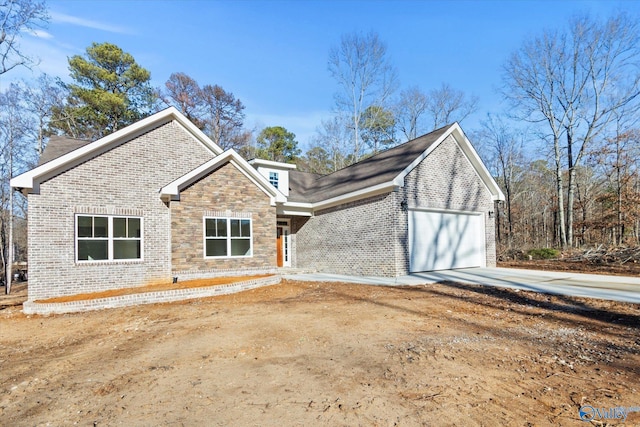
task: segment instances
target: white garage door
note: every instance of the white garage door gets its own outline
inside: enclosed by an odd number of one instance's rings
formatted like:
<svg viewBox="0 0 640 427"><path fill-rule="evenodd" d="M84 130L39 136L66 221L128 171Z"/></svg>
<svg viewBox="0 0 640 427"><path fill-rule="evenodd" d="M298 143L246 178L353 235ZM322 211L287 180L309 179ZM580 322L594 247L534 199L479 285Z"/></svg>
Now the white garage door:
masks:
<svg viewBox="0 0 640 427"><path fill-rule="evenodd" d="M409 219L410 272L415 272L470 267L479 267L486 265L484 235L484 226L482 214L471 214L414 210L409 210Z"/></svg>

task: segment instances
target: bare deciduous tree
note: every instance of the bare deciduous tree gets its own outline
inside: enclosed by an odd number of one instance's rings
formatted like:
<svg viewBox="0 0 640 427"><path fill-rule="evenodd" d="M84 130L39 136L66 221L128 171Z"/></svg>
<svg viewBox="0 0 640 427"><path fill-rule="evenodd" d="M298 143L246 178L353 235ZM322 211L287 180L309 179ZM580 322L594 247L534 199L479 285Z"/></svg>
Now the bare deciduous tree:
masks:
<svg viewBox="0 0 640 427"><path fill-rule="evenodd" d="M45 25L48 21L48 16L45 3L44 1L25 0L4 0L0 2L0 75L5 73L19 66L29 66L34 63L34 59L23 52L20 47L19 40L22 32L29 31L33 31Z"/></svg>
<svg viewBox="0 0 640 427"><path fill-rule="evenodd" d="M329 156L329 167L331 172L341 169L351 163L345 149L348 145L348 142L351 134L347 125L350 119L346 117L337 115L328 120L323 120L312 142L312 148L319 147L325 150Z"/></svg>
<svg viewBox="0 0 640 427"><path fill-rule="evenodd" d="M493 172L498 178L498 182L504 190L505 197L507 246L511 248L513 241L513 200L517 185L521 178L523 160L522 137L515 131L500 117L488 115L487 119L481 122L482 128L477 135L477 141L482 147L488 164L492 166ZM499 222L497 229L499 242L503 241L501 233L501 226Z"/></svg>
<svg viewBox="0 0 640 427"><path fill-rule="evenodd" d="M25 145L25 136L28 132L28 118L25 112L23 88L19 84L13 83L4 92L0 93L0 171L2 178L0 189L0 257L6 285L5 292L10 293L12 277L13 249L13 221L14 201L13 192L9 185L10 180L14 174L14 169L20 168L24 159L29 153Z"/></svg>
<svg viewBox="0 0 640 427"><path fill-rule="evenodd" d="M545 124L554 153L562 246L573 246L574 209L576 169L581 163L588 150L598 139L602 139L620 108L637 110L637 102L640 91L640 40L637 22L624 13L603 21L583 17L573 18L567 31L548 31L524 43L522 47L509 58L504 69L504 94L519 112L520 118L536 123ZM564 213L564 176L566 172L567 178L566 224Z"/></svg>
<svg viewBox="0 0 640 427"><path fill-rule="evenodd" d="M214 142L224 149L231 148L238 149L248 143L251 137L251 132L243 129L243 124L245 116L244 111L245 107L239 99L236 99L233 93L225 91L223 88L217 85L206 85L202 88L201 95L204 110L203 119L205 131Z"/></svg>
<svg viewBox="0 0 640 427"><path fill-rule="evenodd" d="M163 100L166 104L174 106L191 121L202 130L218 145L223 149L232 148L238 150L248 144L253 132L243 129L244 113L244 106L241 101L218 85L206 85L201 87L196 80L184 73L172 73L165 85L165 90L160 92Z"/></svg>
<svg viewBox="0 0 640 427"><path fill-rule="evenodd" d="M165 90L161 92L160 96L164 102L175 107L198 127L204 126L200 121L202 106L202 91L198 84L193 78L182 72L178 72L171 74L168 80L165 84Z"/></svg>
<svg viewBox="0 0 640 427"><path fill-rule="evenodd" d="M424 118L428 105L428 98L426 94L420 90L418 86L414 86L401 92L399 99L395 107L395 111L397 127L404 135L407 141L417 138L421 134L426 132L426 127L423 123Z"/></svg>
<svg viewBox="0 0 640 427"><path fill-rule="evenodd" d="M430 116L432 120L432 130L452 123L456 121L461 122L471 114L478 110L478 98L474 96L467 97L462 91L453 88L448 84L443 83L440 88L436 89L430 91L427 97L427 102L426 111Z"/></svg>
<svg viewBox="0 0 640 427"><path fill-rule="evenodd" d="M328 67L330 74L338 83L340 90L335 96L336 106L339 113L348 115L352 134L351 143L353 160L358 161L362 153L363 148L360 134L364 115L367 108L373 105L381 106L386 108L392 94L396 88L397 74L388 57L386 45L379 38L377 33L371 32L367 34L354 33L343 35L339 45L332 47L329 54Z"/></svg>
<svg viewBox="0 0 640 427"><path fill-rule="evenodd" d="M55 79L46 74L41 74L33 84L24 83L24 95L26 107L29 113L33 115L33 119L37 121L37 126L30 126L36 134L31 136L37 143L35 149L38 157L43 153L45 146L45 139L48 127L53 114L53 107L63 105L68 94L64 86L59 79Z"/></svg>

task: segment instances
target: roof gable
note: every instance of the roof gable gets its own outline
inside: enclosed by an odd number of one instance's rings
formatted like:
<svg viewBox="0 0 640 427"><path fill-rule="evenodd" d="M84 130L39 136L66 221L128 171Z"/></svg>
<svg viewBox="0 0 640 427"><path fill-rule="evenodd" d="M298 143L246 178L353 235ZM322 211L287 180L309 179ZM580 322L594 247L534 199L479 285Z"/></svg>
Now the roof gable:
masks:
<svg viewBox="0 0 640 427"><path fill-rule="evenodd" d="M321 176L296 172L289 173L292 179L291 201L310 203L313 209L320 209L390 191L404 186L405 177L440 144L450 136L452 136L472 165L492 196L494 200L504 200L504 195L495 181L464 134L458 123L454 123L392 148L379 153L362 161L327 175Z"/></svg>
<svg viewBox="0 0 640 427"><path fill-rule="evenodd" d="M403 185L405 177L441 143L448 137L452 136L473 167L476 172L485 185L487 189L491 194L494 201L506 199L500 188L484 164L457 122L448 127L447 131L436 141L427 148L421 155L416 158L395 178L394 182L398 185Z"/></svg>
<svg viewBox="0 0 640 427"><path fill-rule="evenodd" d="M87 159L101 154L120 144L125 143L148 131L171 121L176 121L196 141L215 154L219 154L224 151L212 141L199 129L174 107L170 107L95 141L84 144L79 143L75 149L70 147L71 143L60 143L71 150L57 157L52 156L48 162L42 162L39 166L12 179L10 183L12 187L27 191L39 192L39 183L62 172L73 168Z"/></svg>
<svg viewBox="0 0 640 427"><path fill-rule="evenodd" d="M422 154L447 131L448 127L445 127L377 154L347 167L327 175L321 176L308 188L305 196L312 202L318 202L394 181L411 163L415 159Z"/></svg>
<svg viewBox="0 0 640 427"><path fill-rule="evenodd" d="M227 163L231 164L255 184L260 189L271 198L271 204L282 203L286 202L286 197L270 184L268 180L231 148L193 170L163 187L159 190L160 196L164 201L179 200L180 193L183 189L196 182L216 169Z"/></svg>

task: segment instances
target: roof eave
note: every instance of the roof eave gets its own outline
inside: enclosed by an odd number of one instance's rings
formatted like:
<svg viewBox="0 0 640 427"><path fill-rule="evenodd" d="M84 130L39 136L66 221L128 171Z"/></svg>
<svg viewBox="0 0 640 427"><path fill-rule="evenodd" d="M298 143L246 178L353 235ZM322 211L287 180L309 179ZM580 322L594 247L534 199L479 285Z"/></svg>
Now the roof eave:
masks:
<svg viewBox="0 0 640 427"><path fill-rule="evenodd" d="M278 204L276 212L279 215L283 215L300 216L309 217L313 216L313 207L311 203L295 202L290 202L286 202L281 204Z"/></svg>
<svg viewBox="0 0 640 427"><path fill-rule="evenodd" d="M271 161L269 160L254 158L247 162L253 166L262 166L283 169L289 169L293 170L297 169L297 165L288 163Z"/></svg>
<svg viewBox="0 0 640 427"><path fill-rule="evenodd" d="M342 195L331 198L322 201L311 203L314 211L325 209L346 203L371 197L382 194L389 193L400 187L394 181L390 181L373 186L358 190Z"/></svg>
<svg viewBox="0 0 640 427"><path fill-rule="evenodd" d="M175 120L181 124L191 135L215 154L220 154L224 151L214 143L199 129L173 106L145 118L135 123L50 161L18 176L9 181L12 188L28 189L31 193L34 189L38 190L40 178L44 181L66 167L72 167L82 160L93 154L97 153L126 138L133 138L159 123Z"/></svg>
<svg viewBox="0 0 640 427"><path fill-rule="evenodd" d="M159 192L162 201L179 200L180 191L189 185L197 181L216 168L227 162L231 163L242 173L264 192L269 196L271 205L274 206L278 203L284 203L288 200L283 194L270 184L268 180L260 174L252 167L238 154L233 149L229 149L193 170L161 188Z"/></svg>
<svg viewBox="0 0 640 427"><path fill-rule="evenodd" d="M457 122L453 126L452 132L456 140L461 147L463 151L476 170L478 174L491 194L494 201L505 200L505 197L499 186L490 173L472 145Z"/></svg>
<svg viewBox="0 0 640 427"><path fill-rule="evenodd" d="M457 121L420 155L397 176L393 181L398 187L403 187L406 176L446 139L452 135L465 155L469 160L487 189L491 194L493 201L505 200L505 197L499 186L493 178L466 136Z"/></svg>

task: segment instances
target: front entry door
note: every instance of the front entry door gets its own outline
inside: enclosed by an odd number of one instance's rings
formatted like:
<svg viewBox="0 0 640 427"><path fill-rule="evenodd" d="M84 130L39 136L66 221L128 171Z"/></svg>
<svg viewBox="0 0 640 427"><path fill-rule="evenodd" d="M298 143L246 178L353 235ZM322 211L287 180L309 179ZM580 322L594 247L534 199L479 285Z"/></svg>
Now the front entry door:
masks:
<svg viewBox="0 0 640 427"><path fill-rule="evenodd" d="M290 227L287 225L278 225L277 228L276 244L277 254L277 267L291 267L290 251L291 246Z"/></svg>
<svg viewBox="0 0 640 427"><path fill-rule="evenodd" d="M283 261L283 227L277 227L277 236L276 240L277 256L277 266L282 268L284 264Z"/></svg>

